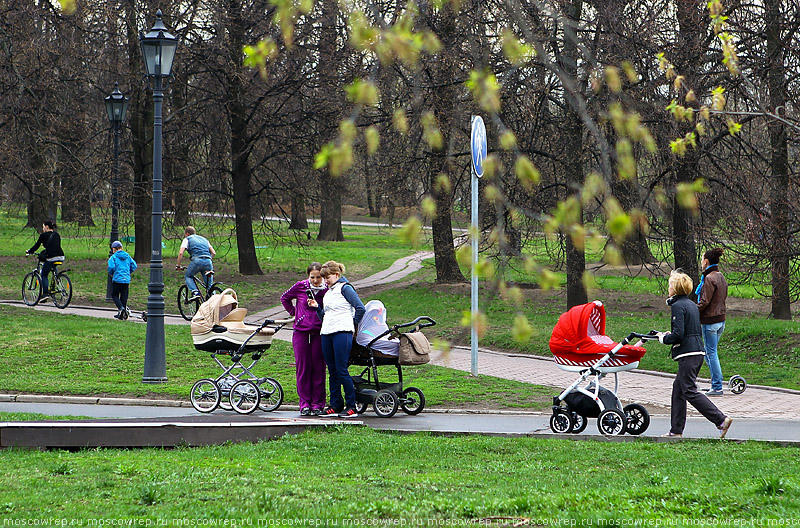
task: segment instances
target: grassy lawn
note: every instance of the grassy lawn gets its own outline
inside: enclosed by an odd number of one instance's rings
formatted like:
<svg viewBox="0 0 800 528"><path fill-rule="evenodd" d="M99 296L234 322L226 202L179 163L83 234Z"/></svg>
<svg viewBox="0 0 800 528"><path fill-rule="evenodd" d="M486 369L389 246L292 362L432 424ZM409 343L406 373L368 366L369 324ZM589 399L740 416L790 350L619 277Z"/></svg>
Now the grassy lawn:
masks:
<svg viewBox="0 0 800 528"><path fill-rule="evenodd" d="M317 430L260 443L197 448L123 450L97 449L74 452L9 450L0 451L1 512L4 519L45 518L237 519L239 523L248 519L348 519L381 525L392 519L417 519L422 527L469 520L495 526L552 525L556 519L593 520L592 524L617 525L625 519L661 519L679 523L797 518L800 507L800 459L795 448L783 448L768 444L697 441L663 444L641 441L626 443L457 436L445 437L426 434L405 435L354 427L341 427L326 431Z"/></svg>
<svg viewBox="0 0 800 528"><path fill-rule="evenodd" d="M197 379L218 376L221 372L207 353L196 350L192 343L188 326L165 325L168 383L157 385L141 384L146 325L68 315L54 316L24 308L0 305L0 326L4 328L6 339L0 353L0 384L5 392L48 394L154 396L188 400L190 387ZM429 406L446 407L461 407L524 408L528 410L544 410L552 403L553 389L484 376L473 378L466 373L451 369L429 365L403 368L405 385L422 388ZM290 406L297 403L294 359L290 344L276 340L254 370L258 375L275 377L282 384L285 394L285 405ZM380 372L387 382L394 381L394 368L384 367Z"/></svg>

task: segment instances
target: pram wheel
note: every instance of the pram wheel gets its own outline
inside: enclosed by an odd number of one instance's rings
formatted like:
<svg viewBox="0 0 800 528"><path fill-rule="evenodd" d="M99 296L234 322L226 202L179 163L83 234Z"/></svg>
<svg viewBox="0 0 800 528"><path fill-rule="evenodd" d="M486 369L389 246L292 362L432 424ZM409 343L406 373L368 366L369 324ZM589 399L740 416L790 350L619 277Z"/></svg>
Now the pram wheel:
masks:
<svg viewBox="0 0 800 528"><path fill-rule="evenodd" d="M746 390L747 386L746 380L742 377L738 375L733 375L730 379L728 383L730 392L737 395L742 393Z"/></svg>
<svg viewBox="0 0 800 528"><path fill-rule="evenodd" d="M572 431L574 424L572 414L562 409L555 410L550 419L550 427L553 432L557 434L566 434Z"/></svg>
<svg viewBox="0 0 800 528"><path fill-rule="evenodd" d="M400 403L401 407L406 414L413 415L417 415L423 410L425 403L425 397L422 391L415 387L408 387L403 392L403 399Z"/></svg>
<svg viewBox="0 0 800 528"><path fill-rule="evenodd" d="M573 412L571 413L573 421L573 426L570 432L574 434L578 434L582 432L587 427L588 423L587 418L579 414Z"/></svg>
<svg viewBox="0 0 800 528"><path fill-rule="evenodd" d="M215 381L210 379L201 379L193 384L190 394L190 398L192 405L198 412L205 413L213 412L220 405L220 391Z"/></svg>
<svg viewBox="0 0 800 528"><path fill-rule="evenodd" d="M623 410L626 420L626 431L632 435L639 435L645 432L649 426L650 422L649 412L640 404L628 404Z"/></svg>
<svg viewBox="0 0 800 528"><path fill-rule="evenodd" d="M616 409L606 409L599 414L598 421L598 428L601 434L609 436L615 436L624 434L626 426L626 418L620 410Z"/></svg>
<svg viewBox="0 0 800 528"><path fill-rule="evenodd" d="M383 389L378 391L373 402L373 407L375 412L379 417L386 418L392 417L396 412L399 405L399 401L397 396L392 390Z"/></svg>
<svg viewBox="0 0 800 528"><path fill-rule="evenodd" d="M255 411L258 407L260 403L260 397L259 388L252 382L248 380L240 380L231 387L230 394L230 402L232 407L237 413L244 414L249 414Z"/></svg>
<svg viewBox="0 0 800 528"><path fill-rule="evenodd" d="M363 414L367 409L369 404L365 402L362 402L357 400L356 402L355 409L357 414Z"/></svg>
<svg viewBox="0 0 800 528"><path fill-rule="evenodd" d="M262 379L258 384L260 395L260 403L258 407L261 410L265 412L271 412L277 410L282 403L284 395L281 384L275 379L267 377Z"/></svg>

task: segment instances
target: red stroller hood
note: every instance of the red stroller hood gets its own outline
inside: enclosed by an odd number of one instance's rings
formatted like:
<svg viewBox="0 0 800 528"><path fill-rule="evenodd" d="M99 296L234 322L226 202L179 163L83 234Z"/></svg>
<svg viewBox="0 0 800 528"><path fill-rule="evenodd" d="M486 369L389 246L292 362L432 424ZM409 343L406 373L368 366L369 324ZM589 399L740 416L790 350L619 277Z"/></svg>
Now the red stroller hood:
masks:
<svg viewBox="0 0 800 528"><path fill-rule="evenodd" d="M556 356L561 358L572 357L576 354L602 356L611 350L617 343L605 335L606 317L604 306L600 301L594 301L586 304L576 306L561 315L553 330L549 344L551 352ZM627 345L617 353L628 361L638 361L645 353L645 348Z"/></svg>

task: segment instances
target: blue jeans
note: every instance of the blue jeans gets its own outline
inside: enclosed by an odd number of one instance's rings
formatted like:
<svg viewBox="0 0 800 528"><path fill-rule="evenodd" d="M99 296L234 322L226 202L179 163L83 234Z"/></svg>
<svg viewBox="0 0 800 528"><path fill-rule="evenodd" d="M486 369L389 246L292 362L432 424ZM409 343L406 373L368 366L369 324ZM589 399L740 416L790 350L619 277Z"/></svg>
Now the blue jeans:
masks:
<svg viewBox="0 0 800 528"><path fill-rule="evenodd" d="M51 271L54 267L53 263L46 260L42 262L42 268L41 272L42 280L42 296L49 296L48 288L49 284L48 277Z"/></svg>
<svg viewBox="0 0 800 528"><path fill-rule="evenodd" d="M335 410L340 411L346 408L354 408L356 403L355 387L348 370L348 364L353 338L353 332L337 332L337 333L321 335L322 353L329 372L329 382L330 406ZM344 403L342 397L342 387L344 391Z"/></svg>
<svg viewBox="0 0 800 528"><path fill-rule="evenodd" d="M725 327L725 321L722 322L702 325L703 336L705 345L705 360L709 368L711 376L711 389L715 391L721 391L723 380L721 368L718 356L717 346Z"/></svg>
<svg viewBox="0 0 800 528"><path fill-rule="evenodd" d="M190 291L195 292L199 292L198 287L193 277L199 272L213 271L213 263L211 259L196 259L191 260L185 271L185 282ZM204 282L207 288L211 286L203 276Z"/></svg>

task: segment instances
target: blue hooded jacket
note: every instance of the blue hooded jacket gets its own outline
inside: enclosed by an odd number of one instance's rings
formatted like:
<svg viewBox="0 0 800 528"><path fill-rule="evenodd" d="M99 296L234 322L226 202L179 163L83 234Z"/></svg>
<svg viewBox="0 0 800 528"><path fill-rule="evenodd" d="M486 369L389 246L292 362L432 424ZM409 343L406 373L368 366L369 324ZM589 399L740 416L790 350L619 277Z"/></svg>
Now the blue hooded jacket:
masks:
<svg viewBox="0 0 800 528"><path fill-rule="evenodd" d="M108 270L109 274L112 274L112 281L116 283L122 283L126 284L131 282L131 273L138 268L137 264L129 254L123 250L119 250L109 257L108 264Z"/></svg>

